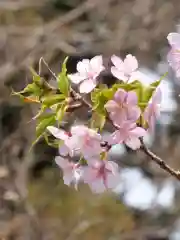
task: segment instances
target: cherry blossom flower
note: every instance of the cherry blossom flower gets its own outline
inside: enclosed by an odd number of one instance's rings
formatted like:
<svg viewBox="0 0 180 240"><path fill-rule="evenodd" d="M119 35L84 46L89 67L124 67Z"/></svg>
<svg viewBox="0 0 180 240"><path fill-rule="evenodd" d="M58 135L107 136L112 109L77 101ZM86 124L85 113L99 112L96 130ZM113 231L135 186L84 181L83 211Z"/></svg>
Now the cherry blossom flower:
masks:
<svg viewBox="0 0 180 240"><path fill-rule="evenodd" d="M88 166L83 168L83 181L88 184L93 192L97 193L101 193L105 191L106 190L115 188L118 184L120 179L118 172L118 165L114 162L113 161L101 160L98 158L96 159L91 159Z"/></svg>
<svg viewBox="0 0 180 240"><path fill-rule="evenodd" d="M111 136L109 140L109 143L112 144L120 144L124 143L129 147L134 150L139 149L141 145L140 139L138 138L143 137L147 134L146 133L145 129L144 129L140 127L136 127L138 126L134 123L126 122L122 125L118 127L120 128L114 132Z"/></svg>
<svg viewBox="0 0 180 240"><path fill-rule="evenodd" d="M132 91L126 92L126 91L122 89L118 89L114 95L114 99L113 100L109 100L106 104L105 107L114 123L120 125L125 121L135 122L139 117L141 112L139 107L137 106L138 102L137 96L136 92Z"/></svg>
<svg viewBox="0 0 180 240"><path fill-rule="evenodd" d="M92 91L96 86L97 84L97 80L96 80L101 71L102 71L106 68L103 65L103 63L102 56L100 55L92 58L91 60L87 59L83 59L83 60L78 62L77 65L77 73L73 74L69 74L68 76L72 82L76 84L80 84L79 91L80 89L80 93L88 93Z"/></svg>
<svg viewBox="0 0 180 240"><path fill-rule="evenodd" d="M71 128L71 131L72 135L76 135L78 137L77 142L80 151L83 155L86 158L98 155L102 152L101 142L102 138L100 134L99 134L94 130L82 125L78 125L80 126L75 126Z"/></svg>
<svg viewBox="0 0 180 240"><path fill-rule="evenodd" d="M171 67L175 70L176 74L176 75L179 79L180 75L180 34L178 33L169 33L167 37L168 41L171 46L171 50L169 52L167 56L167 59Z"/></svg>
<svg viewBox="0 0 180 240"><path fill-rule="evenodd" d="M63 173L63 178L64 184L68 185L69 186L72 182L74 185L76 190L78 185L78 184L81 179L82 175L82 167L78 164L80 163L75 163L68 161L68 159L57 156L55 159L56 164L62 169Z"/></svg>
<svg viewBox="0 0 180 240"><path fill-rule="evenodd" d="M160 88L158 88L153 95L148 105L145 110L143 115L145 120L146 120L148 124L151 131L155 130L154 129L156 119L159 117L160 113L160 105L162 96Z"/></svg>
<svg viewBox="0 0 180 240"><path fill-rule="evenodd" d="M80 154L81 153L85 157L89 157L100 154L102 150L100 143L101 143L101 135L99 134L94 130L87 127L83 125L78 125L80 126L74 126L72 127L70 132L68 133L62 130L52 126L50 126L47 128L55 137L64 141L64 144L60 146L59 152L60 150L60 155L65 155L70 154L68 155L72 156L76 153Z"/></svg>
<svg viewBox="0 0 180 240"><path fill-rule="evenodd" d="M60 155L64 156L68 155L73 156L76 149L76 143L72 137L72 134L69 132L67 132L61 129L59 129L53 126L48 126L47 129L52 135L58 139L62 140L63 142L64 143L60 145L59 150Z"/></svg>
<svg viewBox="0 0 180 240"><path fill-rule="evenodd" d="M111 72L113 75L114 76L120 80L124 81L125 82L132 82L132 81L137 79L136 77L139 72L138 70L137 72L138 66L138 62L135 56L133 56L130 54L129 54L125 57L124 61L120 58L118 56L114 55L111 57L111 60L114 65L114 66L111 67Z"/></svg>

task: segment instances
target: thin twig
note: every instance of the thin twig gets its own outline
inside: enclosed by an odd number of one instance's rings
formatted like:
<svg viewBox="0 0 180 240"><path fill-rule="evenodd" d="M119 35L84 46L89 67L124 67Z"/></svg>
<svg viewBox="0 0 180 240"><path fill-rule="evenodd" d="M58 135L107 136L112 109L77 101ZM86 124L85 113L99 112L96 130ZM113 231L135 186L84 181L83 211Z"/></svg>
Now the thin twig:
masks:
<svg viewBox="0 0 180 240"><path fill-rule="evenodd" d="M141 149L146 155L150 157L152 161L153 161L157 164L158 164L160 168L161 168L177 179L180 180L180 171L177 171L172 168L166 163L161 158L155 154L149 149L148 148L144 143L142 139L140 139L141 141Z"/></svg>

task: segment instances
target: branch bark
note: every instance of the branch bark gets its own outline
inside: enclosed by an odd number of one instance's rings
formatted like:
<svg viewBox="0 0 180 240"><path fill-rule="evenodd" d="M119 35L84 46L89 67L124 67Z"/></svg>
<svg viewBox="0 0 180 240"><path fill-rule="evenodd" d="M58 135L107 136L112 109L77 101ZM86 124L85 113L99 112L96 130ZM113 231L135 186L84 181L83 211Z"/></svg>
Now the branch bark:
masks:
<svg viewBox="0 0 180 240"><path fill-rule="evenodd" d="M169 173L170 175L174 177L180 181L180 171L177 171L172 168L166 163L165 162L165 161L155 154L144 144L143 139L139 139L141 140L141 151L143 152L154 162L162 169Z"/></svg>

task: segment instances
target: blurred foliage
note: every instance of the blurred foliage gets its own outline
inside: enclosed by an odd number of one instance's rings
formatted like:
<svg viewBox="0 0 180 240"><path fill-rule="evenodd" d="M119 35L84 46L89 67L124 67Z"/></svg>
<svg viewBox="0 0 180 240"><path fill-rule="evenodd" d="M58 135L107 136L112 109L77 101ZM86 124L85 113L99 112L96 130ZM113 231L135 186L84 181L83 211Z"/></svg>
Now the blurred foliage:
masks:
<svg viewBox="0 0 180 240"><path fill-rule="evenodd" d="M36 210L42 222L49 224L49 222L54 222L53 226L59 223L59 227L53 230L57 238L52 239L63 239L67 237L74 240L80 238L90 240L93 238L95 240L101 240L108 239L111 237L120 236L121 233L130 232L134 227L133 218L130 211L123 205L116 195L111 195L107 193L102 195L93 195L85 185L80 186L79 191L77 191L64 185L60 177L59 171L56 169L52 169L44 172L44 174L40 180L31 181L29 185L29 199ZM45 225L44 229L46 229Z"/></svg>

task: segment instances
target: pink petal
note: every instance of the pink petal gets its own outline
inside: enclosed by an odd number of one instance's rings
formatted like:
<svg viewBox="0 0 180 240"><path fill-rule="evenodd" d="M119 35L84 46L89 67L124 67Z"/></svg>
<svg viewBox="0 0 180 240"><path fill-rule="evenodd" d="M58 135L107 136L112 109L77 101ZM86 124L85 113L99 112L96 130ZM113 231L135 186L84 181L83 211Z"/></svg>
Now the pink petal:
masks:
<svg viewBox="0 0 180 240"><path fill-rule="evenodd" d="M123 71L121 71L117 68L113 66L112 68L111 66L111 72L113 76L120 80L124 81L124 82L128 80L128 78L124 75Z"/></svg>
<svg viewBox="0 0 180 240"><path fill-rule="evenodd" d="M180 51L172 49L168 54L167 58L168 62L173 69L174 69L176 73L176 77L179 78L180 76Z"/></svg>
<svg viewBox="0 0 180 240"><path fill-rule="evenodd" d="M76 126L72 126L71 129L71 134L74 135L82 135L86 133L87 133L88 129L86 126L82 125L78 125Z"/></svg>
<svg viewBox="0 0 180 240"><path fill-rule="evenodd" d="M119 174L117 173L116 175L110 174L108 174L107 181L107 186L109 189L113 189L117 187L120 183L121 178Z"/></svg>
<svg viewBox="0 0 180 240"><path fill-rule="evenodd" d="M149 126L151 132L153 132L155 128L156 118L153 116L151 116L148 122Z"/></svg>
<svg viewBox="0 0 180 240"><path fill-rule="evenodd" d="M124 139L123 133L122 135L121 132L118 130L116 131L112 134L110 139L109 142L111 144L119 144L123 143Z"/></svg>
<svg viewBox="0 0 180 240"><path fill-rule="evenodd" d="M143 116L146 122L147 121L148 122L151 116L151 114L153 111L153 107L152 103L149 103L146 108L143 114Z"/></svg>
<svg viewBox="0 0 180 240"><path fill-rule="evenodd" d="M112 55L111 60L115 67L121 70L124 70L122 69L123 63L122 59L115 55Z"/></svg>
<svg viewBox="0 0 180 240"><path fill-rule="evenodd" d="M97 171L96 169L92 169L92 167L90 166L87 166L83 168L83 179L84 183L89 183L96 180L97 175ZM91 163L92 165L94 164L89 161L88 164L89 162L91 166ZM92 160L93 163L95 160Z"/></svg>
<svg viewBox="0 0 180 240"><path fill-rule="evenodd" d="M97 145L93 145L89 147L88 146L84 146L81 151L84 157L88 160L88 159L93 157L94 156L98 156L102 151L102 147L101 149L100 143L95 144Z"/></svg>
<svg viewBox="0 0 180 240"><path fill-rule="evenodd" d="M131 136L139 138L139 137L143 137L147 134L146 130L140 127L138 127L134 128L134 129L130 131Z"/></svg>
<svg viewBox="0 0 180 240"><path fill-rule="evenodd" d="M101 178L96 179L98 180L91 182L93 183L89 183L89 185L92 191L93 192L97 194L104 193L102 192L106 191L106 187L104 185L103 179Z"/></svg>
<svg viewBox="0 0 180 240"><path fill-rule="evenodd" d="M90 61L90 63L92 70L96 72L96 73L100 73L101 71L105 69L103 65L103 60L101 55L93 57Z"/></svg>
<svg viewBox="0 0 180 240"><path fill-rule="evenodd" d="M59 156L57 156L56 158L55 156L55 161L58 166L63 170L63 169L67 169L70 168L70 162L65 158L63 158Z"/></svg>
<svg viewBox="0 0 180 240"><path fill-rule="evenodd" d="M129 91L127 97L126 102L128 103L126 104L133 105L137 105L138 101L137 95L135 91Z"/></svg>
<svg viewBox="0 0 180 240"><path fill-rule="evenodd" d="M65 143L68 148L69 148L69 152L70 156L73 156L75 153L76 152L78 153L80 150L80 144L79 140L78 142L79 138L75 136L76 137L72 137L66 140Z"/></svg>
<svg viewBox="0 0 180 240"><path fill-rule="evenodd" d="M130 54L128 54L125 59L124 62L124 68L125 68L124 70L125 72L130 74L138 68L138 62L136 58L137 57L135 57Z"/></svg>
<svg viewBox="0 0 180 240"><path fill-rule="evenodd" d="M105 107L108 112L112 112L117 111L119 107L117 103L113 100L109 100L105 105L104 107Z"/></svg>
<svg viewBox="0 0 180 240"><path fill-rule="evenodd" d="M73 74L68 74L69 79L75 84L78 84L85 79L85 76L83 75L78 74L80 73L77 73Z"/></svg>
<svg viewBox="0 0 180 240"><path fill-rule="evenodd" d="M125 100L127 96L127 92L123 89L118 89L114 95L114 99L116 102L121 104L124 103Z"/></svg>
<svg viewBox="0 0 180 240"><path fill-rule="evenodd" d="M97 141L101 141L102 137L101 134L97 133L96 131L92 129L88 129L89 136L96 142Z"/></svg>
<svg viewBox="0 0 180 240"><path fill-rule="evenodd" d="M87 79L89 80L86 80L81 83L79 89L81 94L82 93L89 93L96 87L97 83L91 79Z"/></svg>
<svg viewBox="0 0 180 240"><path fill-rule="evenodd" d="M128 108L127 113L127 120L130 121L135 121L136 122L140 116L141 112L140 108L138 107L130 107L132 108Z"/></svg>
<svg viewBox="0 0 180 240"><path fill-rule="evenodd" d="M167 37L168 41L170 45L176 47L176 48L180 48L180 34L178 33L169 33Z"/></svg>
<svg viewBox="0 0 180 240"><path fill-rule="evenodd" d="M117 174L119 169L118 164L113 161L107 161L106 164L106 169L110 170L111 172L112 170L112 174L115 174L113 175Z"/></svg>
<svg viewBox="0 0 180 240"><path fill-rule="evenodd" d="M153 95L153 103L158 104L162 103L161 102L162 97L162 93L160 88L157 88L157 89Z"/></svg>
<svg viewBox="0 0 180 240"><path fill-rule="evenodd" d="M136 137L132 137L130 138L129 138L125 140L125 144L133 150L139 149L141 145L140 140Z"/></svg>
<svg viewBox="0 0 180 240"><path fill-rule="evenodd" d="M112 112L110 113L110 117L115 124L119 126L124 123L127 119L127 113L126 109L122 108L123 109L117 109L117 110L116 112Z"/></svg>
<svg viewBox="0 0 180 240"><path fill-rule="evenodd" d="M64 140L68 139L68 136L65 131L62 130L52 126L48 126L47 128L48 132L49 130L53 136L59 139Z"/></svg>
<svg viewBox="0 0 180 240"><path fill-rule="evenodd" d="M69 153L69 148L64 144L60 146L59 149L59 154L63 156L67 156Z"/></svg>

